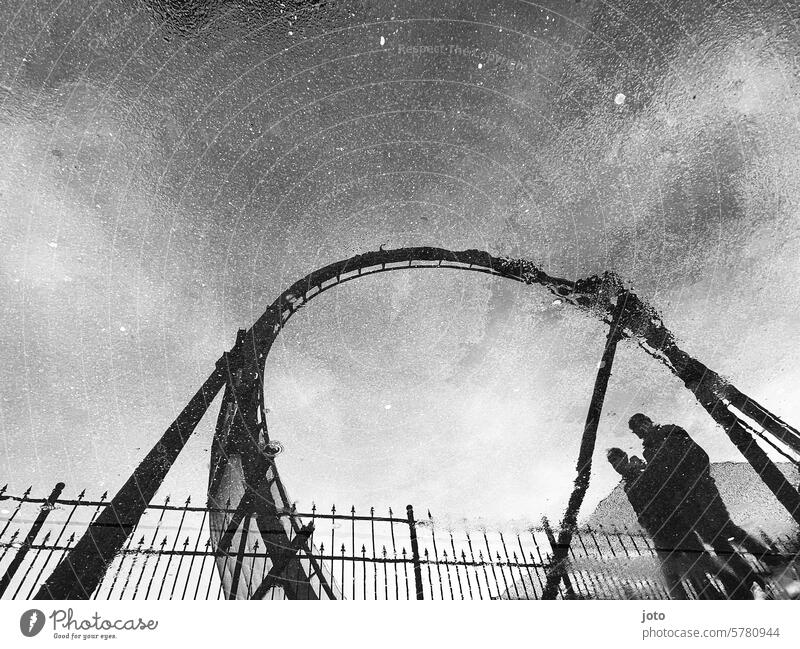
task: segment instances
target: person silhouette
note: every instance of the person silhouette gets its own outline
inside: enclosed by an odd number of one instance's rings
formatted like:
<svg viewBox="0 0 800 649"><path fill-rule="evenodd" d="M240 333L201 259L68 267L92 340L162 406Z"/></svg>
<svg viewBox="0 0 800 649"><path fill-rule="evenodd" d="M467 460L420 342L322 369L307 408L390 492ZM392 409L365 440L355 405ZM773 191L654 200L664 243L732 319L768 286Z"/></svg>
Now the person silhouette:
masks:
<svg viewBox="0 0 800 649"><path fill-rule="evenodd" d="M768 547L734 523L711 474L709 457L684 429L675 425L658 425L641 412L630 417L629 426L632 432L641 439L647 470L658 476L655 483L663 494L660 501L671 510L665 524L688 536L694 533L701 541L710 546L731 571L741 579L738 585L726 585L732 598L750 598L750 585L754 581L763 586L763 580L738 552L736 546L750 553L758 560L768 565L774 563Z"/></svg>
<svg viewBox="0 0 800 649"><path fill-rule="evenodd" d="M641 526L652 540L664 582L670 599L690 599L682 580L687 580L702 599L723 599L724 595L708 576L719 571L712 558L696 536L681 529L681 525L671 524L672 513L672 502L668 493L661 490L656 473L648 470L646 463L636 456L629 457L622 449L612 448L607 451L607 460L621 477L624 490Z"/></svg>

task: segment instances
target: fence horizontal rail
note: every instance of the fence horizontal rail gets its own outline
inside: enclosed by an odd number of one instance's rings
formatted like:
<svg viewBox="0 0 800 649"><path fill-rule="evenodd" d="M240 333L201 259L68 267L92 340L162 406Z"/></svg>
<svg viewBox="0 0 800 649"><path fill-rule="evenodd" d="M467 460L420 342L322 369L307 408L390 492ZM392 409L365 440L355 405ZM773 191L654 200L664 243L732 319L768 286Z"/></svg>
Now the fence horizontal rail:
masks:
<svg viewBox="0 0 800 649"><path fill-rule="evenodd" d="M274 513L279 517L292 517L314 519L348 520L386 522L407 523L407 519L398 517L346 514L325 514L313 510L304 512L300 511L277 509ZM45 498L30 498L15 496L6 496L0 495L0 501L7 500L23 503L44 504L49 502L53 505L104 507L111 504L111 501L103 500L60 499L49 501ZM196 512L201 513L203 512L233 514L238 511L234 508L226 508L222 507L156 504L149 504L147 509L156 510Z"/></svg>
<svg viewBox="0 0 800 649"><path fill-rule="evenodd" d="M483 524L443 524L431 515L416 521L411 507L402 518L386 507L389 516L338 507L265 510L277 526L255 524L256 516L243 521L238 508L193 506L190 497L179 503L169 497L148 506L138 526L127 525L121 513L119 524L108 526L132 531L94 592L85 594L94 599L250 598L281 599L296 596L297 575L303 575L308 597L334 599L540 599L551 571L557 535L544 524L496 528ZM0 596L13 599L32 597L108 502L104 493L100 499L60 498L62 485L47 498L31 496L32 487L20 496L0 491ZM674 548L661 548L640 531L584 526L574 533L557 598L569 599L669 598L660 570L659 555ZM769 557L749 558L755 569L761 569L760 560L772 558L789 564L797 561L798 541L787 536L770 540ZM687 586L688 597L706 598L704 590ZM286 561L293 562L292 572L284 574ZM708 575L711 584L717 576Z"/></svg>

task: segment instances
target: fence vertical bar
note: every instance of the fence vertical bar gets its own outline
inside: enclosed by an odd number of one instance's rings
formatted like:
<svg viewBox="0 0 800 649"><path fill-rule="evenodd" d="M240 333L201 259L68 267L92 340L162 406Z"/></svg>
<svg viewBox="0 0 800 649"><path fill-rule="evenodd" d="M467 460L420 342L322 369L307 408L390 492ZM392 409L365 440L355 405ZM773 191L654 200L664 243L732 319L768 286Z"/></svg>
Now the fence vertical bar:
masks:
<svg viewBox="0 0 800 649"><path fill-rule="evenodd" d="M467 583L469 596L470 600L474 599L471 583L469 575L469 567L466 556L465 552L462 547L461 556L461 561L465 571L465 576Z"/></svg>
<svg viewBox="0 0 800 649"><path fill-rule="evenodd" d="M32 559L29 564L17 586L17 587L12 595L11 599L15 599L27 579L37 560L43 549L45 549L49 540L51 535L51 531L48 531L45 535L41 544L34 554ZM34 585L37 583L34 579Z"/></svg>
<svg viewBox="0 0 800 649"><path fill-rule="evenodd" d="M433 548L434 558L440 589L440 595L443 601L444 599L444 593L443 584L436 540L435 531L435 526L429 509L428 512L428 519L430 527L431 537ZM447 571L447 567L445 563L445 568Z"/></svg>
<svg viewBox="0 0 800 649"><path fill-rule="evenodd" d="M579 557L573 544L569 549L569 552L574 566L578 566L578 570L573 569L572 573L574 578L574 588L577 594L581 595L580 583L582 584L587 597L591 598L590 594L590 590L588 586L582 570L579 569L580 562L578 561ZM581 535L580 530L576 530L576 534L579 539Z"/></svg>
<svg viewBox="0 0 800 649"><path fill-rule="evenodd" d="M388 576L387 555L387 551L385 545L382 548L382 554L384 573L384 589L385 599L388 600Z"/></svg>
<svg viewBox="0 0 800 649"><path fill-rule="evenodd" d="M491 584L488 578L488 572L486 569L486 563L483 557L481 548L479 551L479 561L482 567L487 588L487 593L490 600L496 599L492 596ZM495 576L495 582L496 580L496 574Z"/></svg>
<svg viewBox="0 0 800 649"><path fill-rule="evenodd" d="M132 551L134 555L124 583L120 592L120 600L127 589L129 583L133 573L133 571L143 551L143 545L145 541L144 535L142 535L139 540L136 549Z"/></svg>
<svg viewBox="0 0 800 649"><path fill-rule="evenodd" d="M501 594L500 587L495 568L495 564L492 555L491 549L488 542L488 538L486 534L486 530L484 528L483 532L483 536L485 544L487 551L487 559L488 559L495 584L497 594L497 598L500 599ZM490 593L491 595L491 588Z"/></svg>
<svg viewBox="0 0 800 649"><path fill-rule="evenodd" d="M194 594L193 599L197 601L200 586L207 558L213 551L211 547L212 543L211 537L206 540L206 541L199 571ZM190 566L189 575L191 575L191 564ZM215 557L212 561L212 567L215 560ZM213 574L213 566L212 568L212 576ZM187 578L187 586L188 584L188 576ZM184 595L185 593L185 587L184 589Z"/></svg>
<svg viewBox="0 0 800 649"><path fill-rule="evenodd" d="M595 576L596 570L593 568L595 560L589 556L583 541L582 531L577 529L573 538L569 551L573 567L572 572L574 588L578 595L585 595L589 599L594 599L599 591L596 582ZM583 564L585 568L581 567Z"/></svg>
<svg viewBox="0 0 800 649"><path fill-rule="evenodd" d="M366 602L367 599L367 571L366 564L367 566L366 553L366 548L364 544L362 544L361 555L362 553L363 577L363 597Z"/></svg>
<svg viewBox="0 0 800 649"><path fill-rule="evenodd" d="M12 534L8 543L4 543L4 546L2 554L0 554L0 562L2 562L6 555L11 549L11 548L15 547L16 539L20 533L20 529L16 529Z"/></svg>
<svg viewBox="0 0 800 649"><path fill-rule="evenodd" d="M464 532L467 540L468 547L470 550L470 558L475 570L475 576L476 584L479 596L479 599L483 600L478 569L475 558L472 546L471 539L468 532ZM484 570L485 572L485 565Z"/></svg>
<svg viewBox="0 0 800 649"><path fill-rule="evenodd" d="M511 566L511 560L509 556L504 537L501 531L499 535L506 559L506 562L509 567L509 572L513 581L514 575L513 570ZM517 598L519 598L519 590L516 584L516 579L512 583ZM524 579L522 584L526 595L526 599L528 599L527 593L527 589L525 588ZM522 575L518 565L517 567L521 577Z"/></svg>
<svg viewBox="0 0 800 649"><path fill-rule="evenodd" d="M355 515L356 511L354 506L351 504L351 557L355 558ZM356 600L356 564L353 558L352 575L352 580L351 578L352 586L351 590L352 592L352 599ZM342 584L342 588L344 589L344 584Z"/></svg>
<svg viewBox="0 0 800 649"><path fill-rule="evenodd" d="M250 599L251 595L253 592L252 584L255 571L255 565L259 547L259 540L260 539L256 538L253 547L250 572L247 589L247 599Z"/></svg>
<svg viewBox="0 0 800 649"><path fill-rule="evenodd" d="M159 516L149 547L145 552L142 569L136 584L133 595L133 599L135 599L143 576L151 555L155 552L157 537L171 498L168 494L165 498L163 507ZM151 576L147 591L149 593L150 586L155 575L155 570ZM166 543L166 536L161 546L163 548Z"/></svg>
<svg viewBox="0 0 800 649"><path fill-rule="evenodd" d="M190 541L190 537L187 535L182 546L182 552L179 557L178 563L170 592L168 599L172 600L178 579L180 575L183 562L185 557L188 553L188 548ZM166 578L166 571L165 573L165 580Z"/></svg>
<svg viewBox="0 0 800 649"><path fill-rule="evenodd" d="M497 563L504 585L504 589L503 594L506 594L510 600L510 591L506 577L505 573L503 570L503 562L498 550L496 552ZM513 578L513 572L512 575Z"/></svg>
<svg viewBox="0 0 800 649"><path fill-rule="evenodd" d="M394 528L394 519L392 510L390 506L389 510L390 528L392 544L392 550L394 562L393 565L395 588L396 599L399 600L398 568L397 561L397 555Z"/></svg>
<svg viewBox="0 0 800 649"><path fill-rule="evenodd" d="M513 551L512 554L513 561L518 571L526 600L530 600L531 598L526 585L525 581L525 577L523 573L523 567L520 562L515 551ZM529 574L529 579L531 582L531 587L534 591L535 596L535 589L533 589L533 584ZM524 555L522 557L522 564L526 563ZM512 573L513 576L513 570Z"/></svg>
<svg viewBox="0 0 800 649"><path fill-rule="evenodd" d="M426 565L427 569L427 574L429 582L429 587L431 600L435 599L435 596L433 587L431 567L431 562L429 558L429 552L426 547L424 550L424 561Z"/></svg>
<svg viewBox="0 0 800 649"><path fill-rule="evenodd" d="M93 524L100 512L102 507L106 504L106 499L108 495L108 491L104 491L99 500L92 515L89 526ZM92 599L98 599L102 586L102 580L91 596ZM134 536L132 533L126 542L125 547L129 548ZM68 552L66 550L62 556L62 561L67 556ZM110 595L106 597L110 600ZM113 563L109 565L109 569ZM103 578L105 581L105 574Z"/></svg>
<svg viewBox="0 0 800 649"><path fill-rule="evenodd" d="M613 600L613 591L609 591L607 580L603 579L602 581L597 577L595 572L593 570L589 575L589 583L592 584L592 589L590 592L587 585L587 594L593 595L599 593L607 593L611 592L611 597ZM594 560L590 554L583 539L583 535L580 530L578 530L576 536L583 552L583 556L589 560L590 562ZM584 579L584 583L586 586L586 582Z"/></svg>
<svg viewBox="0 0 800 649"><path fill-rule="evenodd" d="M345 599L345 595L344 582L345 578L346 548L345 543L343 542L340 550L342 559L341 560L341 572L342 594L342 599Z"/></svg>
<svg viewBox="0 0 800 649"><path fill-rule="evenodd" d="M520 557L525 564L527 560L525 556L525 552L518 532L516 535L520 552ZM536 595L536 590L529 566L526 566L526 570L528 574L531 585L532 590L534 591L534 595ZM534 567L534 573L539 584L541 590L543 590L543 585L540 578L535 566ZM535 561L531 562L535 564Z"/></svg>
<svg viewBox="0 0 800 649"><path fill-rule="evenodd" d="M635 534L632 532L625 526L625 530L632 544L637 557L642 557L644 556L638 546L635 539ZM647 582L653 595L655 599L659 599L663 597L663 596L659 591L657 587L657 582L655 583L648 579Z"/></svg>
<svg viewBox="0 0 800 649"><path fill-rule="evenodd" d="M41 582L41 578L55 551L60 542L62 537L65 532L78 508L82 504L81 502L85 495L85 489L78 494L77 501L73 506L67 518L62 525L56 538L53 543L50 553L48 553L42 566L28 593L27 598L31 598L36 587Z"/></svg>
<svg viewBox="0 0 800 649"><path fill-rule="evenodd" d="M59 497L65 486L64 482L60 482L56 484L46 502L42 504L39 513L33 523L21 546L10 563L5 573L0 580L0 598L4 594L15 574L23 562L50 512L54 507L53 502Z"/></svg>
<svg viewBox="0 0 800 649"><path fill-rule="evenodd" d="M372 554L372 558L376 559L375 533L374 526L374 507L370 507L370 526L371 536ZM377 575L378 571L377 566L377 562L373 561L373 593L376 600L377 600Z"/></svg>
<svg viewBox="0 0 800 649"><path fill-rule="evenodd" d="M161 558L165 553L165 549L167 542L167 538L165 535L157 551L155 549L156 559L155 564L152 571L145 594L144 599L149 599L149 594L156 577ZM162 587L164 582L162 578L161 584Z"/></svg>
<svg viewBox="0 0 800 649"><path fill-rule="evenodd" d="M7 520L3 528L0 532L0 539L1 539L13 521L23 505L27 501L31 491L32 491L32 485L27 488L22 497L18 500L17 505L11 515ZM4 489L5 492L5 486Z"/></svg>
<svg viewBox="0 0 800 649"><path fill-rule="evenodd" d="M452 532L449 532L450 540L452 551L452 556L454 564L460 596L463 600L463 591L461 579L460 574L458 568L458 556L454 545L454 541L453 537Z"/></svg>
<svg viewBox="0 0 800 649"><path fill-rule="evenodd" d="M237 552L237 556L232 579L232 583L228 597L231 600L238 598L238 587L244 561L244 554L246 550L248 533L249 533L251 515L249 513L245 515L242 525L239 546Z"/></svg>
<svg viewBox="0 0 800 649"><path fill-rule="evenodd" d="M28 593L27 599L31 598L36 587L40 583L45 570L53 554L57 551L59 539L57 538L50 550L50 552L47 556L45 561L41 567L38 574L32 584L31 588ZM67 551L74 539L74 532L66 541L65 551ZM63 532L63 527L61 531Z"/></svg>
<svg viewBox="0 0 800 649"><path fill-rule="evenodd" d="M225 534L214 545L214 561L212 564L211 575L206 594L206 601L210 596L210 590L213 579L215 565L219 568L217 560L220 547L223 547L222 551L224 558L222 565L222 569L219 569L220 587L216 598L220 600L220 594L224 594L224 581L228 566L228 559L230 558L229 545L219 542L225 539ZM229 496L226 501L224 516L224 525L222 529L228 530L233 524L234 519L236 512L230 512L231 500Z"/></svg>
<svg viewBox="0 0 800 649"><path fill-rule="evenodd" d="M401 552L402 557L404 574L404 578L406 589L406 599L409 600L410 598L409 584L407 568L408 561L407 558L407 552L405 548L406 547L402 547Z"/></svg>
<svg viewBox="0 0 800 649"><path fill-rule="evenodd" d="M176 551L177 545L187 511L191 501L190 495L185 501L177 531L175 533L174 540L172 546L172 554L168 558L167 564L164 571L164 577L161 583L156 599L160 600L164 585L165 585L174 552Z"/></svg>
<svg viewBox="0 0 800 649"><path fill-rule="evenodd" d="M205 529L205 523L209 510L208 508L204 508L203 514L198 534L195 541L194 550L189 563L188 572L181 597L182 600L185 599L186 592L188 587L190 577L192 573L192 569L199 546L202 530ZM173 592L170 594L170 599L172 599ZM174 592L174 584L173 586L173 590Z"/></svg>
<svg viewBox="0 0 800 649"><path fill-rule="evenodd" d="M455 600L452 581L450 573L450 567L448 559L446 548L443 552L443 562L445 569L447 577L448 584L450 596L450 601ZM437 563L438 565L438 558Z"/></svg>
<svg viewBox="0 0 800 649"><path fill-rule="evenodd" d="M331 508L331 532L330 555L331 556L330 563L330 574L331 576L335 575L335 566L334 562L335 558L335 526L337 525L336 508L334 503ZM322 564L322 559L320 563Z"/></svg>
<svg viewBox="0 0 800 649"><path fill-rule="evenodd" d="M110 586L106 594L106 599L111 599L111 595L115 587L119 577L123 570L125 560L130 550L131 542L134 537L132 534L128 539L125 546L118 555L119 559L119 563L115 572ZM100 588L95 592L99 594Z"/></svg>
<svg viewBox="0 0 800 649"><path fill-rule="evenodd" d="M413 507L409 504L406 509L409 528L410 540L414 573L415 583L416 599L420 600L424 599L419 550L416 528L416 523L414 518Z"/></svg>

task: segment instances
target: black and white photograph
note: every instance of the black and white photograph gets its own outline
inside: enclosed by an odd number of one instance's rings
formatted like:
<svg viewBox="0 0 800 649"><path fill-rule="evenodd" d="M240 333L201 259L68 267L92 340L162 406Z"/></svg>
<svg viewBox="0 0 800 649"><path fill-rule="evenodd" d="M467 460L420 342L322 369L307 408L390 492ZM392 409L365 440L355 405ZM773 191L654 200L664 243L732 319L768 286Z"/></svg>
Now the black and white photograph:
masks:
<svg viewBox="0 0 800 649"><path fill-rule="evenodd" d="M381 600L391 619L412 617L411 600L506 600L467 614L535 616L585 605L567 601L616 601L642 640L642 624L668 624L671 602L715 600L736 613L713 638L750 639L774 647L791 636L786 603L800 597L800 3L794 0L183 0L0 0L0 599L12 622L0 629L3 646L27 646L27 637L148 643L147 615L191 599L200 624L224 603L207 608L197 600ZM240 609L269 621L271 605L293 616L299 646L311 646L320 606L259 603ZM751 608L784 612L769 623L746 623ZM442 605L413 604L422 615Z"/></svg>

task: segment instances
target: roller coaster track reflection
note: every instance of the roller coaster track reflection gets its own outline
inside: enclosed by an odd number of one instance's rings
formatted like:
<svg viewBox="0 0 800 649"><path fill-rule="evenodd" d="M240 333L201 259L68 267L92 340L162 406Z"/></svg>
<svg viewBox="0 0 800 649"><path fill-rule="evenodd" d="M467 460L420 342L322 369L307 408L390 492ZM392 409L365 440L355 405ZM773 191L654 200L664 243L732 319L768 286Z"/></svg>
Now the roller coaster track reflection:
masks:
<svg viewBox="0 0 800 649"><path fill-rule="evenodd" d="M312 299L335 286L372 274L410 269L453 269L484 273L547 289L560 300L586 311L610 325L617 319L620 338L629 338L676 375L722 428L789 512L800 522L800 496L754 439L759 437L795 461L793 454L800 454L800 433L696 359L682 351L656 311L623 286L621 279L612 272L575 281L550 276L528 260L494 256L480 250L452 251L429 246L370 252L322 267L291 285L273 302L251 328L240 335L234 348L219 359L212 373L115 496L38 592L37 598L86 598L90 594L128 537L215 396L227 383L231 398L239 407L245 441L249 437L252 453L246 453L245 461L252 465L243 470L248 481L275 465L256 452L267 440L262 386L266 361L274 341L289 319ZM246 403L242 395L256 395L258 404ZM272 486L283 488L274 469ZM231 387L238 380L240 388Z"/></svg>

